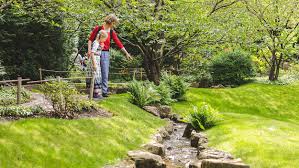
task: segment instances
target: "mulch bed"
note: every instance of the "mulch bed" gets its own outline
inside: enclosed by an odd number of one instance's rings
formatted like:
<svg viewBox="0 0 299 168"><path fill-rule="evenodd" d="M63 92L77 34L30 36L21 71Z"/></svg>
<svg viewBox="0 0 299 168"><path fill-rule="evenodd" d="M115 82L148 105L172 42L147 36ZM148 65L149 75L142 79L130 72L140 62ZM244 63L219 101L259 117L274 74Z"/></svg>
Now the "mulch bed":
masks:
<svg viewBox="0 0 299 168"><path fill-rule="evenodd" d="M89 112L85 111L76 115L73 119L90 118L109 118L113 116L113 113L107 111L103 109L98 109L100 110L94 110ZM49 112L45 112L45 113L38 114L27 116L0 116L0 122L11 121L20 120L20 119L37 118L58 118L56 117L51 116ZM71 118L70 120L72 120Z"/></svg>

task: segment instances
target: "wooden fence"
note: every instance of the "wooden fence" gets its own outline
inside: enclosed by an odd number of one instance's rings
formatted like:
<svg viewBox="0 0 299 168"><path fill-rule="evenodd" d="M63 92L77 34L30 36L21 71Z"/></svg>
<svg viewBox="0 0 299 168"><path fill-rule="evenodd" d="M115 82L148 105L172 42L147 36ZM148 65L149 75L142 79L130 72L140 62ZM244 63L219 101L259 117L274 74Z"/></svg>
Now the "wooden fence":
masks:
<svg viewBox="0 0 299 168"><path fill-rule="evenodd" d="M50 70L39 68L39 80L33 81L29 79L22 79L22 77L19 77L15 80L6 80L0 81L0 85L8 84L12 84L17 87L17 93L16 97L17 101L17 104L21 104L22 95L21 92L22 86L26 86L33 85L37 84L38 85L43 83L52 81L56 81L60 82L62 80L66 80L85 79L91 79L91 83L94 83L95 78L95 74L91 73L92 75L88 77L86 76L71 77L67 78L63 78L59 75L61 75L64 73L74 73L74 71L64 71ZM115 69L119 71L117 72L112 72L108 74L113 75L133 75L133 78L136 78L138 76L140 80L143 80L144 78L145 73L143 69L141 68L117 68ZM56 76L56 78L50 79L43 79L43 72L49 72L61 74ZM89 92L89 98L92 99L93 95L94 85L90 85ZM123 83L109 83L112 84L125 84ZM82 74L82 70L77 72ZM87 73L86 70L85 73Z"/></svg>
<svg viewBox="0 0 299 168"><path fill-rule="evenodd" d="M17 83L17 96L16 94L17 98L16 96L17 102L17 104L21 104L21 98L22 98L21 96L22 82L26 81L30 81L30 79L22 79L22 77L18 77L17 80L8 80L0 81L0 84L15 83Z"/></svg>

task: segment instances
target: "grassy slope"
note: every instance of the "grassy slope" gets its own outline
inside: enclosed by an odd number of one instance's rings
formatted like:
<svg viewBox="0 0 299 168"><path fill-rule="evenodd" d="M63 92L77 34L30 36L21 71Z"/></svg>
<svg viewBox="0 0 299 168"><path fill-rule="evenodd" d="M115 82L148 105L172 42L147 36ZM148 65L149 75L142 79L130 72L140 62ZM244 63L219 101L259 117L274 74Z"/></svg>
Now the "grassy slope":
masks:
<svg viewBox="0 0 299 168"><path fill-rule="evenodd" d="M29 119L12 122L0 123L0 168L17 168L40 167L55 168L60 167L83 168L97 168L109 163L115 162L126 155L127 151L137 148L148 140L151 134L153 134L157 128L165 125L164 121L156 118L128 102L126 95L116 95L100 103L103 107L118 115L108 119L90 119L70 120L48 119Z"/></svg>
<svg viewBox="0 0 299 168"><path fill-rule="evenodd" d="M210 145L224 150L232 152L235 156L240 157L255 168L292 168L299 167L299 116L299 85L281 86L258 84L250 84L232 89L191 89L188 93L186 102L177 103L172 106L176 112L186 116L192 107L191 105L204 101L208 102L215 108L221 111L224 116L221 124L207 131L210 141Z"/></svg>

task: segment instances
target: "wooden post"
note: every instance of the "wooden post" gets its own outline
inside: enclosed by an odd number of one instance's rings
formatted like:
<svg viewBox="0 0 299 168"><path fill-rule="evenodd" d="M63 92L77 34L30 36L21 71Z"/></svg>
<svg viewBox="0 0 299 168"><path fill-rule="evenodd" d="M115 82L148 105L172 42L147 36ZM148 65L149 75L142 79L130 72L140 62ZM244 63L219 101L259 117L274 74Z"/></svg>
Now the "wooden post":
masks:
<svg viewBox="0 0 299 168"><path fill-rule="evenodd" d="M17 87L17 103L18 105L21 104L21 93L22 81L22 77L18 77L17 80L18 80Z"/></svg>
<svg viewBox="0 0 299 168"><path fill-rule="evenodd" d="M89 99L92 100L93 98L94 89L95 77L95 71L92 71L92 73L90 85L90 90Z"/></svg>
<svg viewBox="0 0 299 168"><path fill-rule="evenodd" d="M143 71L141 67L140 70L140 74L141 80L142 82L143 75Z"/></svg>
<svg viewBox="0 0 299 168"><path fill-rule="evenodd" d="M134 69L133 76L134 81L136 78L136 69Z"/></svg>
<svg viewBox="0 0 299 168"><path fill-rule="evenodd" d="M61 102L60 106L60 110L64 109L63 108L63 106L64 102L62 101L64 101L62 92L61 88L59 88L60 96L60 102ZM56 77L57 81L58 83L59 81L59 85L61 81L61 77L59 76Z"/></svg>
<svg viewBox="0 0 299 168"><path fill-rule="evenodd" d="M42 83L42 70L43 69L39 68L39 73L40 79L40 83Z"/></svg>

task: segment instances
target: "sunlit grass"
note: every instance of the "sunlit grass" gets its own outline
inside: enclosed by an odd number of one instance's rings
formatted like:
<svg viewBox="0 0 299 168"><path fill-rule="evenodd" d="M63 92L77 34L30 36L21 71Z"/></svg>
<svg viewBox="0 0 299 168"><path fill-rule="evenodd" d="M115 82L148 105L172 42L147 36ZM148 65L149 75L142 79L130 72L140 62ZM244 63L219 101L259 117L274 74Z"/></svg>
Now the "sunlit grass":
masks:
<svg viewBox="0 0 299 168"><path fill-rule="evenodd" d="M103 165L115 162L119 159L124 158L128 150L139 148L141 144L147 142L151 134L155 132L157 128L163 126L165 122L159 119L154 117L128 102L126 95L116 95L104 101L100 102L101 106L115 114L113 118L100 118L72 120L48 119L28 119L12 122L0 123L0 168L15 168L44 167L51 168L70 167L74 168L91 167L102 167Z"/></svg>
<svg viewBox="0 0 299 168"><path fill-rule="evenodd" d="M192 89L188 92L187 101L174 104L174 111L186 117L192 109L192 106L201 102L206 101L223 114L223 121L218 126L206 131L210 140L209 145L221 149L231 152L237 157L241 158L255 168L294 168L299 166L299 130L299 84L284 86L270 85L260 84L249 84L237 88L229 89Z"/></svg>

